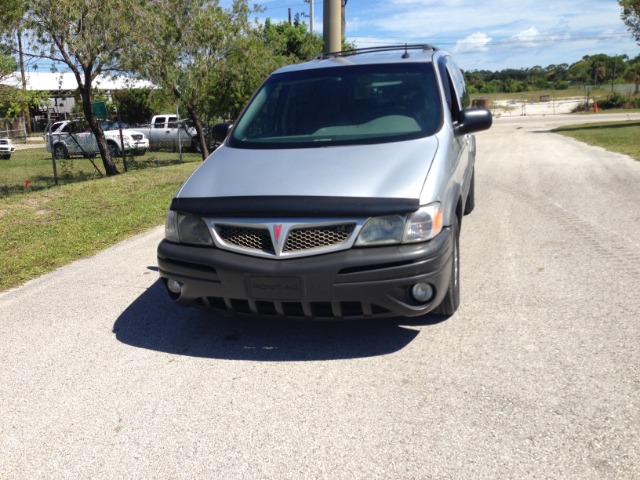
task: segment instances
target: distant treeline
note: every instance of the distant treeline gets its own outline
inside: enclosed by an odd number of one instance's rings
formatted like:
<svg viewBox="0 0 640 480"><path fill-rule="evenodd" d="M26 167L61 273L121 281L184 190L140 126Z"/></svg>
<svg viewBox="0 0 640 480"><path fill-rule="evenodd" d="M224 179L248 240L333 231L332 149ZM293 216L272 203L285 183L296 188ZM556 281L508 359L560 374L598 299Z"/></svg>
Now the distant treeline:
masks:
<svg viewBox="0 0 640 480"><path fill-rule="evenodd" d="M631 60L627 55L609 56L604 54L583 57L583 59L573 64L550 65L546 67L536 66L524 69L507 69L499 71L479 70L466 71L465 76L470 94L485 93L512 93L536 90L564 90L572 87L589 85L594 86L609 85L619 83L631 83L636 85L635 94L638 94L640 86L640 54Z"/></svg>

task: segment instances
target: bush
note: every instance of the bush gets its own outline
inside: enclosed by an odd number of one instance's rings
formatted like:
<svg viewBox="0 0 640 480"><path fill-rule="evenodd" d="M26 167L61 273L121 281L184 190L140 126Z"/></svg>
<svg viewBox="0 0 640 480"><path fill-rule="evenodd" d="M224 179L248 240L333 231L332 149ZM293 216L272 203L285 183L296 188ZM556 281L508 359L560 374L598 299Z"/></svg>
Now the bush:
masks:
<svg viewBox="0 0 640 480"><path fill-rule="evenodd" d="M618 93L614 93L609 96L604 100L598 101L599 108L606 110L607 109L616 109L623 108L627 101L625 97Z"/></svg>
<svg viewBox="0 0 640 480"><path fill-rule="evenodd" d="M571 110L571 113L578 113L590 111L594 108L593 107L591 103L584 102L577 105Z"/></svg>

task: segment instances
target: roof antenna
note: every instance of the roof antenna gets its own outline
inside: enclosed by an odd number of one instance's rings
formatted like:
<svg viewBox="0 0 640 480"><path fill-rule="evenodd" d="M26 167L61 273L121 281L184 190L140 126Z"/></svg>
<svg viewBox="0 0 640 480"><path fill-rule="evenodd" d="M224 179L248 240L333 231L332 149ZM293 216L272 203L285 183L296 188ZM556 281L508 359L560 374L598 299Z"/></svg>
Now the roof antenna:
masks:
<svg viewBox="0 0 640 480"><path fill-rule="evenodd" d="M406 43L405 44L405 51L401 58L404 59L406 59L410 57L409 53L408 52L408 47Z"/></svg>

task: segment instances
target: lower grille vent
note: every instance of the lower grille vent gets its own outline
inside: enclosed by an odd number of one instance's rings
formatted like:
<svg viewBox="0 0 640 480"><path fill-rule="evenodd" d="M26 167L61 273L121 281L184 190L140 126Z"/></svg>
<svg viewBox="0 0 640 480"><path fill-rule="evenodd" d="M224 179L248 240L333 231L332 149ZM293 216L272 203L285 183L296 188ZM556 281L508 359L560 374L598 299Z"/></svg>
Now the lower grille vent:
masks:
<svg viewBox="0 0 640 480"><path fill-rule="evenodd" d="M241 315L255 315L269 317L316 318L356 318L380 316L388 316L389 310L378 305L358 302L340 302L336 304L329 302L279 302L261 301L251 302L247 300L235 299L226 299L219 297L208 297L201 302L210 308L226 313Z"/></svg>

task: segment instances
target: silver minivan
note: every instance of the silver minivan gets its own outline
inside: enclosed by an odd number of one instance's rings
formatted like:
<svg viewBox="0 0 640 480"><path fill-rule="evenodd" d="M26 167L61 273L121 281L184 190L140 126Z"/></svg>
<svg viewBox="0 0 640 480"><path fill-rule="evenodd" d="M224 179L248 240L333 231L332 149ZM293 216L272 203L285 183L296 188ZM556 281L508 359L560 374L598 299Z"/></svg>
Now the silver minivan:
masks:
<svg viewBox="0 0 640 480"><path fill-rule="evenodd" d="M463 75L449 54L428 45L361 49L325 55L307 63L292 65L276 71L264 82L230 130L224 142L183 184L172 201L166 220L165 238L158 247L158 270L170 297L179 304L205 307L235 315L341 319L424 315L430 312L451 316L460 304L459 236L463 217L474 209L475 138L472 133L490 128L493 118L487 109L470 109Z"/></svg>

